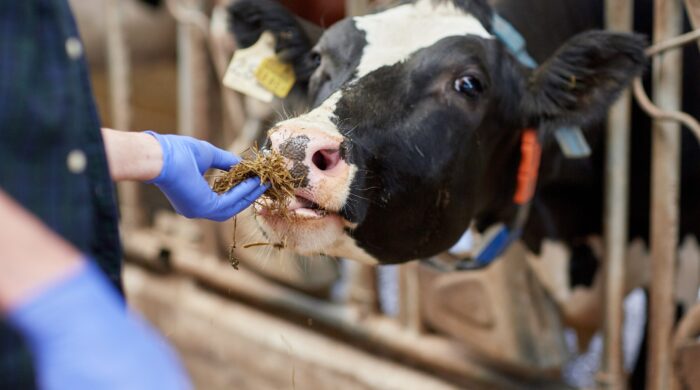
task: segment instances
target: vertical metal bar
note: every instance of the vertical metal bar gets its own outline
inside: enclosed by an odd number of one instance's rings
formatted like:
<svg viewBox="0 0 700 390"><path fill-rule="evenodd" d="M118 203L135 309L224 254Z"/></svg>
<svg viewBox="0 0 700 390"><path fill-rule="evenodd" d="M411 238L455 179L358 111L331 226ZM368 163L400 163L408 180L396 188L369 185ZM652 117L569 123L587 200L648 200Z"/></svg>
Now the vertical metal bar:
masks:
<svg viewBox="0 0 700 390"><path fill-rule="evenodd" d="M178 22L177 30L178 84L178 130L179 134L198 137L207 139L208 91L209 72L207 61L206 41L201 32L195 26L188 23ZM200 11L205 3L201 0L176 0L177 6L185 8L193 8Z"/></svg>
<svg viewBox="0 0 700 390"><path fill-rule="evenodd" d="M631 101L629 91L625 91L609 112L607 139L605 210L604 216L605 230L604 293L603 297L604 315L604 350L599 380L601 388L619 389L624 387L625 376L623 366L622 340L623 304L625 288L624 281L628 225L628 200L629 150ZM632 0L606 0L605 16L607 29L619 31L632 31L633 9Z"/></svg>
<svg viewBox="0 0 700 390"><path fill-rule="evenodd" d="M669 389L671 385L672 367L672 355L671 340L675 307L673 298L674 270L677 249L679 209L680 127L678 123L666 121L655 121L653 126L652 141L652 159L651 236L652 280L650 290L651 294L648 375L648 388L659 390ZM682 51L676 50L664 53L654 58L653 65L654 100L661 109L678 110L681 104L681 69ZM654 0L654 44L679 34L682 27L682 13L681 0Z"/></svg>
<svg viewBox="0 0 700 390"><path fill-rule="evenodd" d="M349 262L347 269L349 275L348 280L348 294L349 302L359 307L362 313L367 314L379 312L379 293L377 285L377 281L376 268L356 262Z"/></svg>
<svg viewBox="0 0 700 390"><path fill-rule="evenodd" d="M416 333L421 333L424 329L420 304L420 283L419 279L420 265L416 262L411 262L400 266L399 272L400 284L400 305L399 320L405 328Z"/></svg>
<svg viewBox="0 0 700 390"><path fill-rule="evenodd" d="M231 39L228 30L228 16L226 9L222 4L214 7L212 12L209 36L209 44L212 49L212 60L217 73L216 76L220 86L227 67L230 60L230 52L227 47L227 39ZM223 104L223 124L222 128L223 134L222 139L223 145L227 147L241 134L246 118L246 113L243 104L243 100L237 92L225 87L220 87Z"/></svg>
<svg viewBox="0 0 700 390"><path fill-rule="evenodd" d="M107 69L109 78L111 126L118 130L127 131L131 128L130 92L130 65L129 53L123 29L123 1L115 0L108 0L105 9L107 60ZM119 199L122 218L122 226L127 227L136 227L142 224L144 219L140 204L139 184L131 182L121 182L119 186Z"/></svg>

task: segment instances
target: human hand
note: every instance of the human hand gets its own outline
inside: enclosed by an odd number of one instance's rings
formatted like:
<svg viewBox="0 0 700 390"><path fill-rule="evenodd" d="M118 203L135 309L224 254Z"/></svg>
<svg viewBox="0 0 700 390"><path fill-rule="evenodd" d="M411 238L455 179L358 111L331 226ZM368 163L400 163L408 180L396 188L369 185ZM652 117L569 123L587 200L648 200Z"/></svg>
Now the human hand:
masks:
<svg viewBox="0 0 700 390"><path fill-rule="evenodd" d="M187 389L192 387L176 356L166 342L143 321L124 307L124 302L110 283L93 262L87 259L75 272L46 286L11 309L7 314L7 319L24 337L31 351L35 366L39 388L50 390L61 389Z"/></svg>
<svg viewBox="0 0 700 390"><path fill-rule="evenodd" d="M244 181L227 192L219 195L213 192L202 175L210 168L215 168L226 170L240 161L233 154L215 147L208 142L185 136L159 134L151 131L145 132L151 135L159 141L163 152L163 166L159 176L147 182L156 185L165 195L178 213L189 218L205 218L217 221L225 221L246 208L266 191L267 186L261 185L259 178L252 178Z"/></svg>

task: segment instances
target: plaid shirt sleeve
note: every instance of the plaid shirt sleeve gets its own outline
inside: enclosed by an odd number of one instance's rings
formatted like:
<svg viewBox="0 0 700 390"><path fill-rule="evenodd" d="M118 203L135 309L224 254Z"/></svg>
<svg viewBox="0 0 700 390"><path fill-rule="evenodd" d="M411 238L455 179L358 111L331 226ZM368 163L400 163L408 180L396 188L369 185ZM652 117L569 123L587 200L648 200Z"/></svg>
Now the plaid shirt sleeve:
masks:
<svg viewBox="0 0 700 390"><path fill-rule="evenodd" d="M120 288L121 255L117 224L117 213L113 185L109 177L98 117L91 90L81 42L67 0L0 0L0 187L74 245L92 256L113 282ZM20 338L0 318L0 388L22 389L34 387L30 357Z"/></svg>

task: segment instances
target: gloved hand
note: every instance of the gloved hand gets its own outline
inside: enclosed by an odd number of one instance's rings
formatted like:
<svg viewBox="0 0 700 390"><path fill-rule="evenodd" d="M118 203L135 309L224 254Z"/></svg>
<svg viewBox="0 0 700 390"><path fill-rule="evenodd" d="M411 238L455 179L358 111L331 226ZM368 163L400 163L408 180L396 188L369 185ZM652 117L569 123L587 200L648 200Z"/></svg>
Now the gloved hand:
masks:
<svg viewBox="0 0 700 390"><path fill-rule="evenodd" d="M150 131L146 131L160 142L163 153L163 167L159 176L148 182L156 185L165 195L178 213L189 218L205 218L217 221L225 221L246 208L266 191L267 186L261 185L259 178L252 178L244 181L224 194L219 195L212 191L202 175L208 168L216 168L226 170L240 161L233 154L215 147L207 142L190 137L174 135L163 135Z"/></svg>
<svg viewBox="0 0 700 390"><path fill-rule="evenodd" d="M80 270L44 289L12 309L7 316L9 323L23 334L33 355L39 388L47 390L75 389L190 389L191 385L176 356L166 343L148 326L125 308L124 303L107 279L92 261L87 261Z"/></svg>

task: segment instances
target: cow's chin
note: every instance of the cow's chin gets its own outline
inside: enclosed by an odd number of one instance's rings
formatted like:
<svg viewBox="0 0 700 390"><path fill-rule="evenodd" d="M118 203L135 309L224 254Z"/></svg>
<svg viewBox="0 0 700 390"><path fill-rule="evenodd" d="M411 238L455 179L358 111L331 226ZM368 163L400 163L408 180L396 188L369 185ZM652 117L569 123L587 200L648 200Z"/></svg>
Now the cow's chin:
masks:
<svg viewBox="0 0 700 390"><path fill-rule="evenodd" d="M310 208L295 208L290 210L290 215L283 216L270 211L264 207L256 205L259 224L272 244L281 244L286 248L302 255L315 255L320 254L335 255L334 250L344 234L344 219L336 213Z"/></svg>

